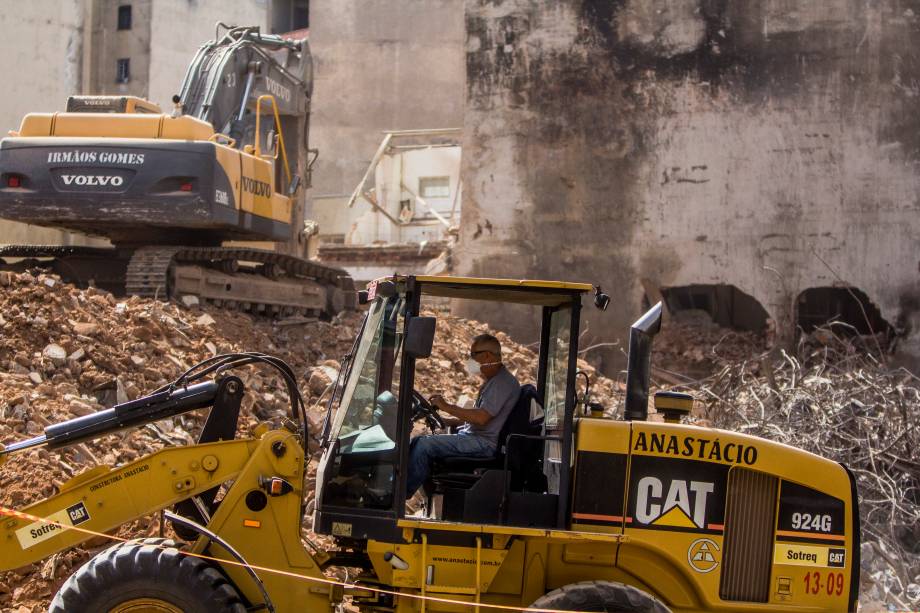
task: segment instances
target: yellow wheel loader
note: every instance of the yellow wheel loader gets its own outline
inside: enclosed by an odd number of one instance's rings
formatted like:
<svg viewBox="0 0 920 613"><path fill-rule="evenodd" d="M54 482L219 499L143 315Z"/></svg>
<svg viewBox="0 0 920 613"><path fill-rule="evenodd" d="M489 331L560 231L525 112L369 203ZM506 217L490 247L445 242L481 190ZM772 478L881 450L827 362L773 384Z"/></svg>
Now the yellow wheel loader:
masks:
<svg viewBox="0 0 920 613"><path fill-rule="evenodd" d="M655 401L664 421L647 420L651 342L660 325L660 304L650 309L631 329L624 419L608 419L581 391L576 371L581 309L610 302L599 288L577 283L415 276L375 280L359 296L369 310L341 371L322 431L308 433L293 371L279 360L260 354L235 354L209 359L153 394L91 415L52 425L34 439L7 444L0 457L41 444L54 449L188 411L211 407L197 444L163 449L120 467L100 466L77 476L52 497L20 510L0 510L0 567L18 568L162 509L181 540L144 539L116 543L75 572L56 594L51 611L330 611L346 601L361 611L440 612L539 610L649 612L732 611L854 611L857 603L860 533L855 481L847 467L812 454L755 437L680 423L693 399L678 393L659 394ZM539 365L503 427L494 458L447 458L435 465L424 489L429 503L423 515L407 516L405 499L410 437L417 420L437 431L441 417L415 386L416 363L430 357L437 321L420 310L427 299L460 299L509 303L536 310L541 320ZM233 368L258 363L280 370L291 399L291 418L283 428L260 427L237 439L237 419L244 388ZM335 545L308 548L301 539L307 436L320 439L323 451L317 474L313 530Z"/></svg>

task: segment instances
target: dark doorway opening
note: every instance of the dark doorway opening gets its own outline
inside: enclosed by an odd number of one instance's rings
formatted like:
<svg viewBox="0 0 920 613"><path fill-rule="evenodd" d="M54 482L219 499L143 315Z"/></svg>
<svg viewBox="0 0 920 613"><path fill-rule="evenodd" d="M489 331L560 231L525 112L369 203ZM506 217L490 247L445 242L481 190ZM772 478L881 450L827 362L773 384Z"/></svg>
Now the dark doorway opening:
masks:
<svg viewBox="0 0 920 613"><path fill-rule="evenodd" d="M877 306L873 304L867 295L857 288L824 287L806 289L799 296L797 302L797 325L804 333L812 333L816 328L835 322L840 322L847 325L840 326L839 332L852 335L857 334L862 335L883 333L889 336L894 332L893 328L883 317Z"/></svg>
<svg viewBox="0 0 920 613"><path fill-rule="evenodd" d="M733 285L719 284L695 284L668 288L662 288L661 292L670 313L677 315L681 313L690 311L705 312L713 321L721 327L745 331L762 332L766 327L769 315L762 305L753 297L743 292Z"/></svg>

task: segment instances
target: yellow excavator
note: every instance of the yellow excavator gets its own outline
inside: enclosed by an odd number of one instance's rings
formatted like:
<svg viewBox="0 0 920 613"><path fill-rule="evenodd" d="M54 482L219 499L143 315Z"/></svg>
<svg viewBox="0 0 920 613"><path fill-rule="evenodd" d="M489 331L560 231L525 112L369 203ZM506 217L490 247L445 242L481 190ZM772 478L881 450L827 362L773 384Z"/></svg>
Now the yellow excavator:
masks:
<svg viewBox="0 0 920 613"><path fill-rule="evenodd" d="M40 445L55 449L188 411L211 407L197 444L166 448L119 467L99 466L71 479L52 497L20 510L0 509L0 568L22 567L163 509L180 540L144 539L119 542L94 557L65 582L51 604L52 612L331 611L345 601L363 612L460 612L517 610L663 612L855 611L858 593L860 529L854 476L844 465L780 444L750 436L683 423L693 400L684 394L660 393L653 399L664 421L648 420L651 341L660 327L660 303L643 316L631 328L625 406L620 419L609 418L581 387L576 370L582 307L605 308L610 299L597 287L579 283L415 276L379 278L358 295L368 308L362 328L345 360L321 432L309 432L293 371L277 359L256 352L219 356L202 363L152 395L87 416L52 425L36 438L7 444L0 458ZM406 471L411 433L417 421L439 431L441 417L415 386L416 364L431 356L437 319L422 314L427 300L461 299L513 304L533 309L542 323L538 367L504 425L494 458L448 458L432 467L423 514L406 514ZM254 363L279 370L291 400L290 420L276 429L263 425L237 439L237 420L245 386L232 369ZM311 437L322 442L312 528L333 544L324 548L304 543L306 441Z"/></svg>
<svg viewBox="0 0 920 613"><path fill-rule="evenodd" d="M202 46L189 66L172 114L163 113L155 103L129 96L72 96L65 112L27 114L18 130L0 142L0 218L108 238L113 247L0 245L0 267L48 266L69 281L82 285L92 284L115 293L160 298L190 296L228 308L270 314L330 315L354 306L353 280L342 270L305 259L310 232L303 220L303 200L316 152L308 147L309 104L312 91L312 61L307 41L262 34L257 27L228 27L219 23L215 38Z"/></svg>

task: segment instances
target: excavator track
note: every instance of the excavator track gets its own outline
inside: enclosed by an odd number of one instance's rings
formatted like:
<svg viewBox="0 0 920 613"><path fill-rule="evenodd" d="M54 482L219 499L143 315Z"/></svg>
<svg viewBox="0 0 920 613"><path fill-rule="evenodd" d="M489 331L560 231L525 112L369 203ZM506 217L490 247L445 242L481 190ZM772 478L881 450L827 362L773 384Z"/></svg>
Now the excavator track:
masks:
<svg viewBox="0 0 920 613"><path fill-rule="evenodd" d="M128 264L126 276L126 290L128 294L151 298L194 294L201 300L223 307L270 314L332 315L338 312L355 308L356 300L353 281L344 270L273 251L240 247L143 247L134 251ZM279 271L277 278L259 272L259 266ZM239 262L255 264L257 268L236 268Z"/></svg>
<svg viewBox="0 0 920 613"><path fill-rule="evenodd" d="M164 248L152 247L136 249L129 260L125 278L125 286L126 294L149 298L157 298L166 299L168 295L168 272L174 257L181 249L170 247Z"/></svg>
<svg viewBox="0 0 920 613"><path fill-rule="evenodd" d="M354 309L357 303L353 280L344 270L273 251L240 247L201 247L157 246L134 248L27 245L0 246L0 264L3 258L24 258L28 260L52 260L46 264L67 280L83 285L96 284L116 292L147 298L165 300L190 295L223 308L244 310L269 315L292 315L331 316L341 311ZM97 282L103 273L107 279L105 285Z"/></svg>
<svg viewBox="0 0 920 613"><path fill-rule="evenodd" d="M108 247L68 246L54 245L6 245L0 247L0 258L10 257L15 258L38 258L80 256L101 257L110 257L116 249Z"/></svg>

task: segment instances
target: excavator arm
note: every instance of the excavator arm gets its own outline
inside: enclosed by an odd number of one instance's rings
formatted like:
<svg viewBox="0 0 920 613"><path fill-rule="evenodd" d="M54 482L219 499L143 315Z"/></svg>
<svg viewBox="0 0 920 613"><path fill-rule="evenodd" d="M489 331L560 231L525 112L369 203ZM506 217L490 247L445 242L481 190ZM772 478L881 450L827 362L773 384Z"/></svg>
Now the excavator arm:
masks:
<svg viewBox="0 0 920 613"><path fill-rule="evenodd" d="M275 35L261 34L258 27L228 27L221 37L222 24L218 24L215 40L204 43L189 66L178 97L183 113L210 122L216 132L226 134L235 140L238 148L245 144L252 144L254 139L254 117L258 97L265 95L273 96L280 116L293 120L302 120L305 128L312 86L312 60L306 40L290 41ZM308 141L304 130L304 147ZM285 127L286 134L294 131Z"/></svg>

